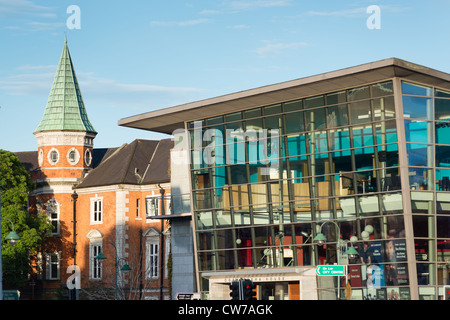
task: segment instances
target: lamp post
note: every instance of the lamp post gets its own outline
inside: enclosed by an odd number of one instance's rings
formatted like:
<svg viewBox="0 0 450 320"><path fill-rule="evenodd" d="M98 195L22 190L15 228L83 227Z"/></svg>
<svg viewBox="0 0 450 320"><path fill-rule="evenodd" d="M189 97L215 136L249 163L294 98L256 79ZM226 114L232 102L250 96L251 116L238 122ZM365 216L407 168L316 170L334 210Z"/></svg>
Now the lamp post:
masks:
<svg viewBox="0 0 450 320"><path fill-rule="evenodd" d="M315 241L318 245L322 245L326 243L327 241L326 237L325 236L322 232L322 230L323 226L327 223L333 223L336 227L338 232L337 239L337 262L339 266L340 264L341 248L344 247L345 242L343 242L340 238L341 232L339 227L337 223L333 221L325 221L320 225L320 229L318 234L314 237L313 241ZM343 253L347 255L351 258L355 258L354 257L359 254L353 246L353 242L354 242L358 239L356 237L352 237L350 241L352 244L352 246ZM340 299L340 277L338 280L338 290L337 295L339 301Z"/></svg>
<svg viewBox="0 0 450 320"><path fill-rule="evenodd" d="M120 270L126 272L132 270L128 264L127 265L126 260L127 259L121 258L118 259L116 246L112 243L109 242L105 244L109 244L113 246L115 251L115 300L117 300L118 296L118 289L117 278L119 262L122 260L125 261L125 263ZM100 260L106 260L107 258L101 251L95 258L95 259Z"/></svg>
<svg viewBox="0 0 450 320"><path fill-rule="evenodd" d="M1 240L1 233L2 235L1 226L1 219L5 219L9 220L12 226L12 231L7 235L6 239L11 245L15 245L20 238L20 237L15 231L14 225L12 221L8 218L4 217L1 217L1 195L0 197L0 240ZM0 300L3 300L3 279L2 260L2 246L1 241L0 242Z"/></svg>

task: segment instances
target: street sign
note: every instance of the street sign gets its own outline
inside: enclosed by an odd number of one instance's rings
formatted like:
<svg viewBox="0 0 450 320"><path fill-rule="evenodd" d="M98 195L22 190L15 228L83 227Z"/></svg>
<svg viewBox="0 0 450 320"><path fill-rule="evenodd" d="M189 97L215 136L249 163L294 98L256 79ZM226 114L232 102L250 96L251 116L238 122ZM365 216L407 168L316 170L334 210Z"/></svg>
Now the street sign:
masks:
<svg viewBox="0 0 450 320"><path fill-rule="evenodd" d="M17 290L4 290L3 293L3 300L19 300L20 296L20 292Z"/></svg>
<svg viewBox="0 0 450 320"><path fill-rule="evenodd" d="M345 265L321 265L316 267L316 274L319 276L343 276L347 275L347 269Z"/></svg>

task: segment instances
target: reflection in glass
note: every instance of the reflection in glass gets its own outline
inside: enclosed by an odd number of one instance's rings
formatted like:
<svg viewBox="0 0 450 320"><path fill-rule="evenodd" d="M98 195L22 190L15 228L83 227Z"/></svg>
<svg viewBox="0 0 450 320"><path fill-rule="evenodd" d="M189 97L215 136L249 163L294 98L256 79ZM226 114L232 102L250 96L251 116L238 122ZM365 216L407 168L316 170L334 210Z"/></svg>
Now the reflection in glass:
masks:
<svg viewBox="0 0 450 320"><path fill-rule="evenodd" d="M419 85L406 82L402 82L402 93L405 94L418 95L427 96L431 96L432 94L432 88Z"/></svg>
<svg viewBox="0 0 450 320"><path fill-rule="evenodd" d="M403 96L403 106L404 118L416 118L432 120L432 113L433 101L431 98L427 98L408 96Z"/></svg>
<svg viewBox="0 0 450 320"><path fill-rule="evenodd" d="M409 166L424 166L433 167L433 156L432 158L433 147L432 145L420 144L413 144L407 143L406 145L407 149L408 163Z"/></svg>
<svg viewBox="0 0 450 320"><path fill-rule="evenodd" d="M435 135L436 143L439 144L450 144L450 123L448 122L436 122L435 125Z"/></svg>

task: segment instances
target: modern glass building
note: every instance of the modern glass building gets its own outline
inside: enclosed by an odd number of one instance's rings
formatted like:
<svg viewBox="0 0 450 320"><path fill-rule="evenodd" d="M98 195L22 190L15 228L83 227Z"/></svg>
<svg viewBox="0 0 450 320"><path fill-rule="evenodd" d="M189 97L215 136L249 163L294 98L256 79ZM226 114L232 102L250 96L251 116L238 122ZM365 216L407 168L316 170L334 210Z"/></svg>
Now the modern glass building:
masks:
<svg viewBox="0 0 450 320"><path fill-rule="evenodd" d="M192 228L193 277L197 290L210 299L229 299L229 284L233 279L248 278L257 283L257 298L263 300L284 299L440 299L443 294L443 286L449 284L448 260L450 251L450 75L442 72L393 58L324 74L223 96L123 119L119 123L126 126L174 134L176 145L172 166L178 174L172 176L172 193L189 194L191 210L173 211L173 229L180 223L189 223ZM330 275L324 265L344 265L346 274L342 276Z"/></svg>

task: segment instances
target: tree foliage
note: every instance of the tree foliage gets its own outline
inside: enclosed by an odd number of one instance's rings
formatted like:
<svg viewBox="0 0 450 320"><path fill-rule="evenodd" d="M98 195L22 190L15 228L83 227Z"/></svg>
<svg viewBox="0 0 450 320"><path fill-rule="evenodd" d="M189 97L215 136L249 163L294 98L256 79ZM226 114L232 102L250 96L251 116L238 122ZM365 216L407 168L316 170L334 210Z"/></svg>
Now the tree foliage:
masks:
<svg viewBox="0 0 450 320"><path fill-rule="evenodd" d="M2 231L1 238L1 242L3 254L3 264L4 280L9 287L18 288L25 282L30 271L30 255L35 254L43 243L44 239L51 227L45 214L28 214L28 210L27 201L30 193L34 190L35 186L28 173L15 154L8 151L0 150L0 203L1 225ZM5 239L13 227L21 238L15 246L11 246Z"/></svg>

